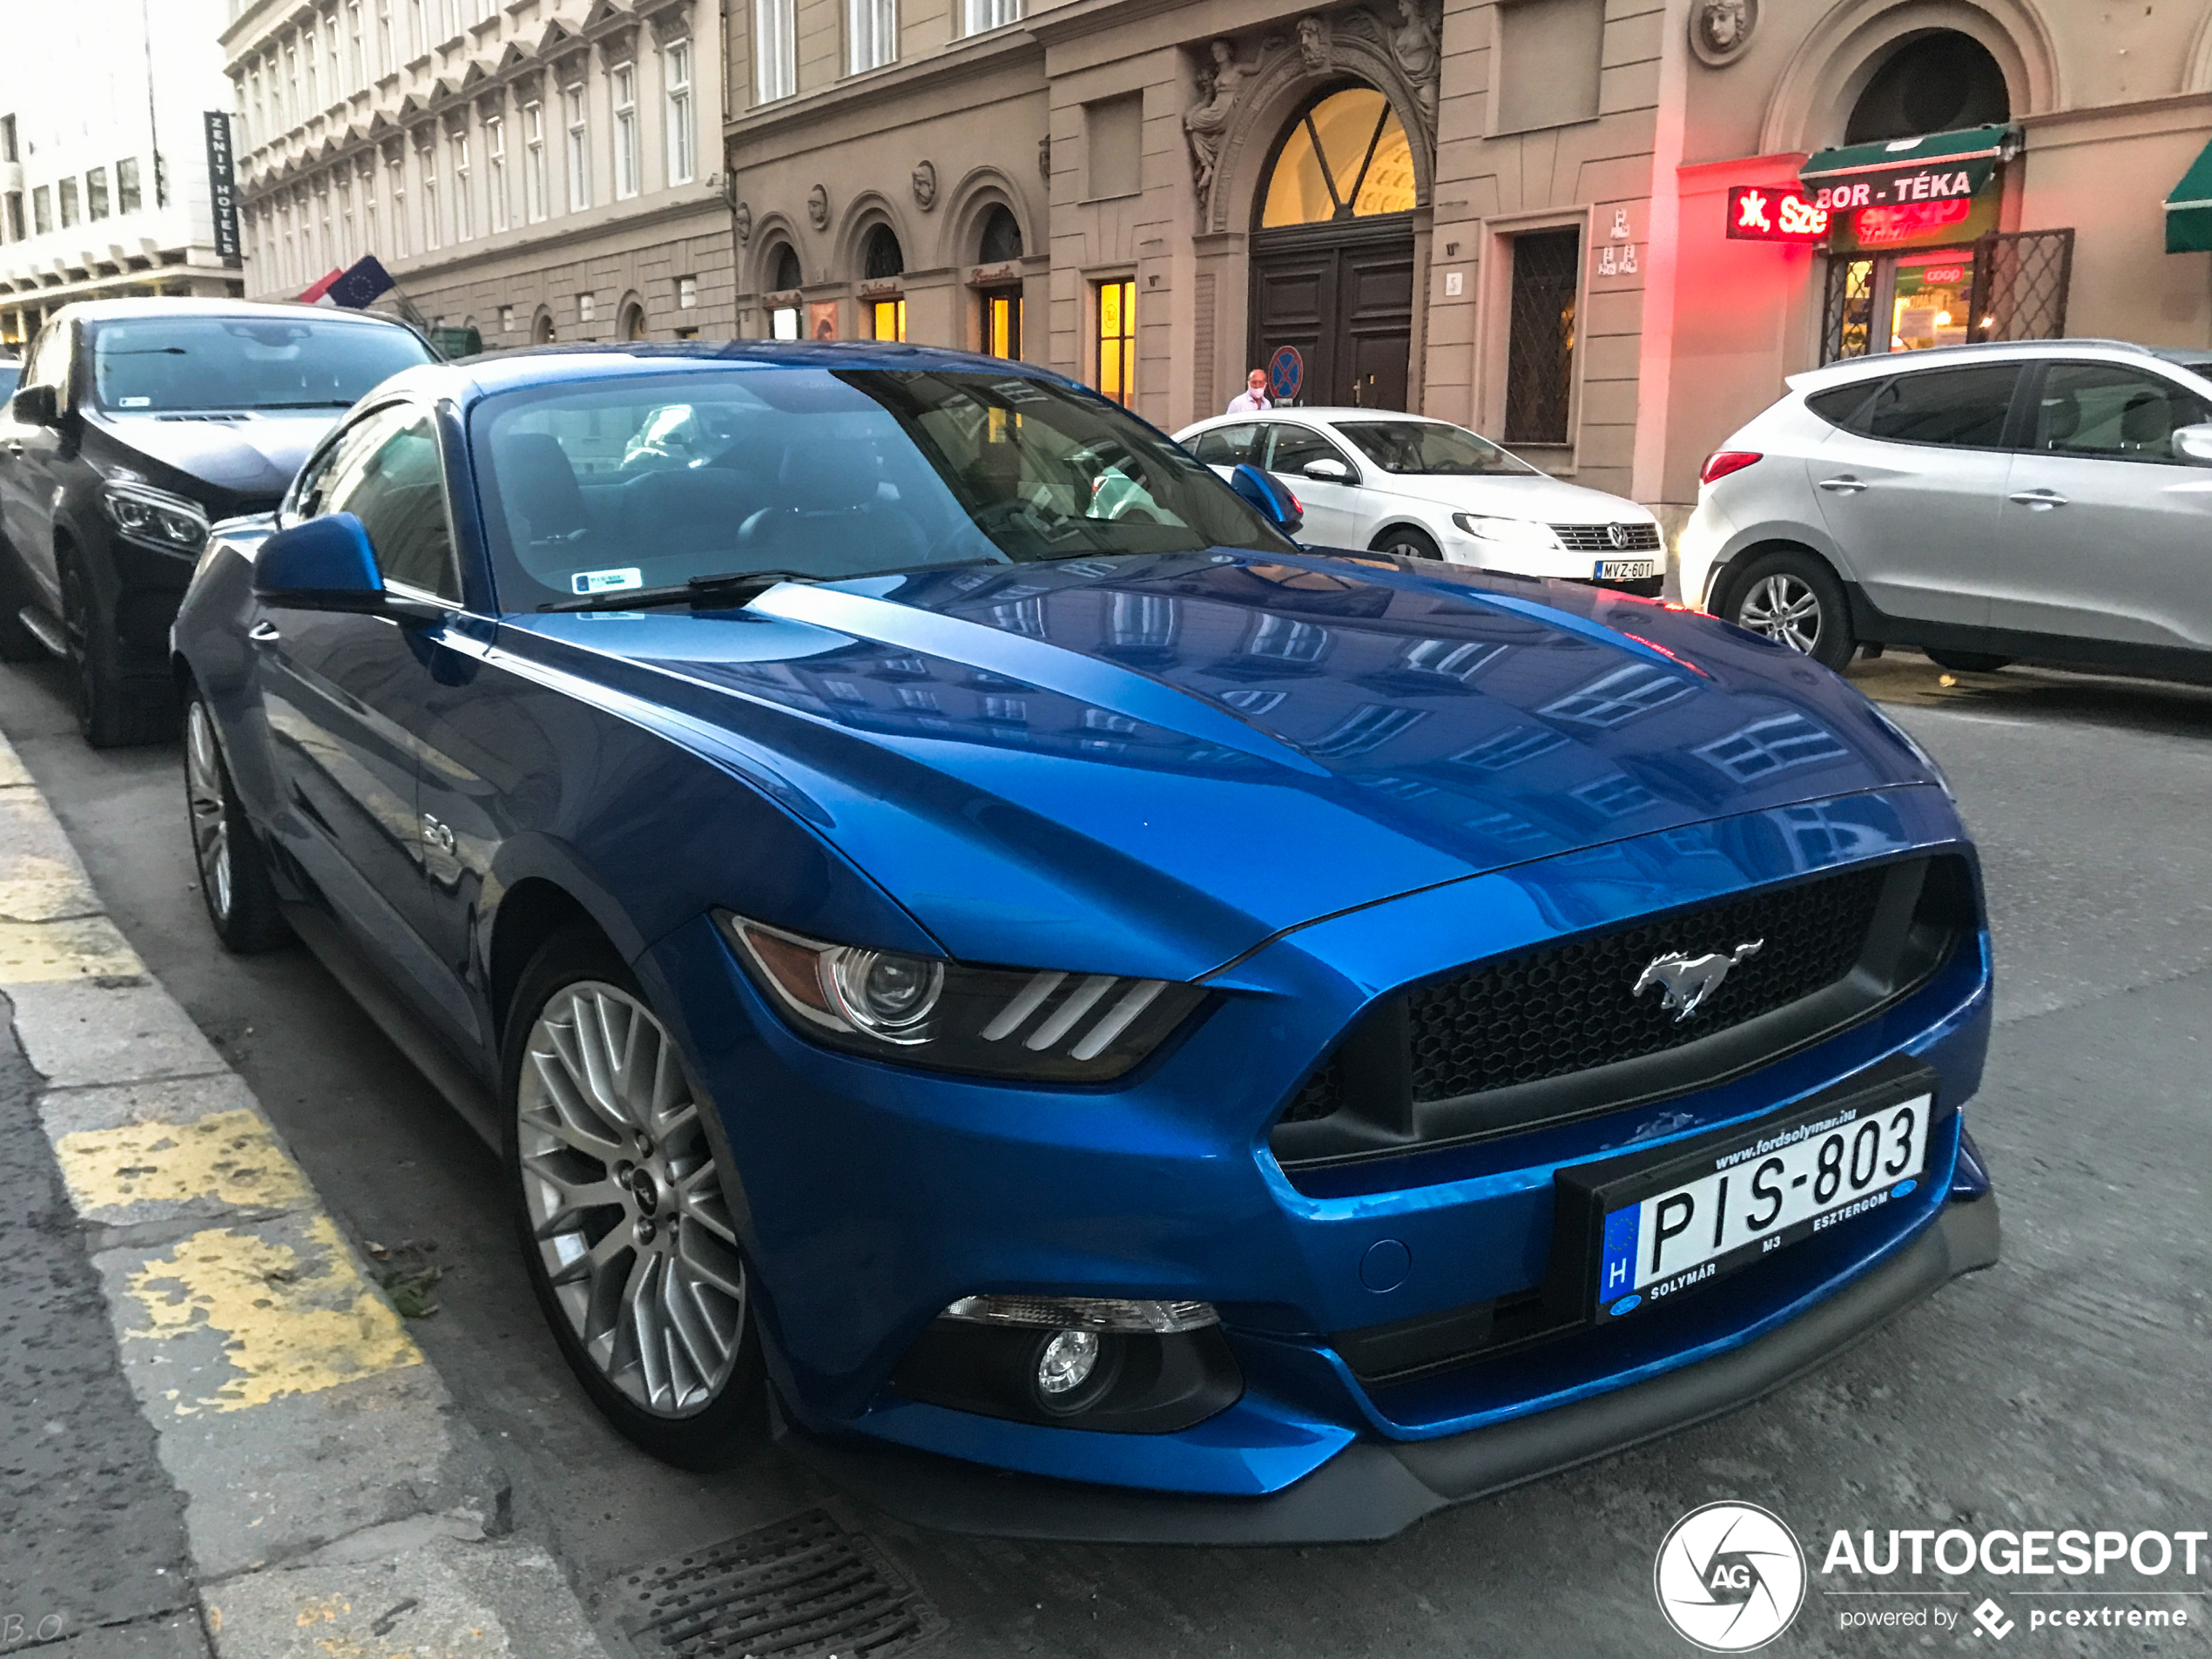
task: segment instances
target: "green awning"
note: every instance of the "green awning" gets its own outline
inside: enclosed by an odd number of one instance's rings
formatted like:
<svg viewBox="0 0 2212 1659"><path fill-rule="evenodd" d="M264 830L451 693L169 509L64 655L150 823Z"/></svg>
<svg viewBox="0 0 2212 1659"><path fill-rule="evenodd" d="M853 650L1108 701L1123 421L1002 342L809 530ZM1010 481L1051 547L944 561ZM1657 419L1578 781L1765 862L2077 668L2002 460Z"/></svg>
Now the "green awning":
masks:
<svg viewBox="0 0 2212 1659"><path fill-rule="evenodd" d="M1850 198L1824 204L1842 206L1895 206L1911 202L1970 197L1986 185L1999 161L2008 158L2017 148L2018 131L2009 125L1997 124L1910 138L1837 147L1816 152L1801 167L1799 179L1810 192L1834 193L1848 186Z"/></svg>
<svg viewBox="0 0 2212 1659"><path fill-rule="evenodd" d="M2168 253L2212 251L2212 143L2209 143L2165 199L2165 248Z"/></svg>

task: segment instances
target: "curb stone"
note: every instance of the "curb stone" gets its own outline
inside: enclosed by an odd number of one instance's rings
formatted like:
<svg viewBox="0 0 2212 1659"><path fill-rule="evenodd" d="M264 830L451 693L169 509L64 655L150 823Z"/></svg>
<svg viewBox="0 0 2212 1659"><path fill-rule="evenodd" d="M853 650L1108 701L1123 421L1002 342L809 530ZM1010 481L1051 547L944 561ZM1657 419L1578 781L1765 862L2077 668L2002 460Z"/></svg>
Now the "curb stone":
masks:
<svg viewBox="0 0 2212 1659"><path fill-rule="evenodd" d="M184 1504L201 1617L80 1634L54 1649L64 1654L215 1655L218 1659L607 1659L554 1558L538 1546L506 1537L506 1480L246 1086L152 976L103 908L64 832L10 745L0 738L0 990L13 1006L16 1038L44 1082L36 1105L105 1296L123 1369Z"/></svg>

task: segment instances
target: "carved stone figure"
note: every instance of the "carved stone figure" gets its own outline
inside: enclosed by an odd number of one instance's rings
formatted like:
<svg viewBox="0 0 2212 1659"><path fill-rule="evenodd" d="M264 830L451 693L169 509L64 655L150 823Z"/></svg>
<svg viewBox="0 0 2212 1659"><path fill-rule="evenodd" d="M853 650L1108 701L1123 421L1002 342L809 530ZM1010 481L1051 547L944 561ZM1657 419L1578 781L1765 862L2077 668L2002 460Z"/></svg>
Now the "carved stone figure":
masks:
<svg viewBox="0 0 2212 1659"><path fill-rule="evenodd" d="M748 203L741 201L737 203L733 211L733 227L736 237L741 245L748 241L752 227L752 213Z"/></svg>
<svg viewBox="0 0 2212 1659"><path fill-rule="evenodd" d="M933 162L925 158L915 165L912 173L912 187L914 199L921 210L926 212L934 209L938 195L938 176Z"/></svg>
<svg viewBox="0 0 2212 1659"><path fill-rule="evenodd" d="M1051 162L1051 139L1048 135L1039 139L1037 149L1037 161L1041 176L1049 184L1052 172Z"/></svg>
<svg viewBox="0 0 2212 1659"><path fill-rule="evenodd" d="M1429 16L1425 0L1396 0L1400 22L1389 33L1391 50L1399 69L1415 91L1432 131L1437 120L1440 78L1440 56L1438 23Z"/></svg>
<svg viewBox="0 0 2212 1659"><path fill-rule="evenodd" d="M830 218L828 199L826 187L818 182L811 189L806 200L809 219L818 231L827 228Z"/></svg>
<svg viewBox="0 0 2212 1659"><path fill-rule="evenodd" d="M1309 71L1318 74L1326 72L1332 65L1332 32L1328 19L1318 14L1310 14L1298 20L1296 27L1297 46L1301 61Z"/></svg>
<svg viewBox="0 0 2212 1659"><path fill-rule="evenodd" d="M1217 38L1209 46L1211 65L1198 76L1199 100L1184 113L1184 125L1191 152L1194 188L1201 201L1206 198L1214 177L1223 143L1244 86L1257 71L1236 61L1234 44L1224 38Z"/></svg>
<svg viewBox="0 0 2212 1659"><path fill-rule="evenodd" d="M1693 10L1690 22L1691 43L1701 59L1715 66L1731 60L1742 52L1757 23L1757 0L1700 0Z"/></svg>

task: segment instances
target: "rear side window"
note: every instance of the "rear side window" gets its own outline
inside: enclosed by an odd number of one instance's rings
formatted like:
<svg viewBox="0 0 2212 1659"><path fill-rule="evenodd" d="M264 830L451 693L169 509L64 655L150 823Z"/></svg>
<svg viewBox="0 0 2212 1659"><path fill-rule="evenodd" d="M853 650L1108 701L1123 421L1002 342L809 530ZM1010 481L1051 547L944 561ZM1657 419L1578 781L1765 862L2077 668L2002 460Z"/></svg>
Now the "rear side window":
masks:
<svg viewBox="0 0 2212 1659"><path fill-rule="evenodd" d="M1864 433L1864 415L1875 394L1885 383L1880 381L1861 381L1807 395L1804 405L1823 421L1846 430Z"/></svg>
<svg viewBox="0 0 2212 1659"><path fill-rule="evenodd" d="M2012 363L1923 371L1902 374L1883 385L1851 428L1871 437L1894 442L1983 448L2001 448L2013 396L2022 366Z"/></svg>
<svg viewBox="0 0 2212 1659"><path fill-rule="evenodd" d="M1212 428L1198 435L1190 447L1194 456L1204 464L1231 467L1249 462L1257 462L1264 428L1257 422Z"/></svg>

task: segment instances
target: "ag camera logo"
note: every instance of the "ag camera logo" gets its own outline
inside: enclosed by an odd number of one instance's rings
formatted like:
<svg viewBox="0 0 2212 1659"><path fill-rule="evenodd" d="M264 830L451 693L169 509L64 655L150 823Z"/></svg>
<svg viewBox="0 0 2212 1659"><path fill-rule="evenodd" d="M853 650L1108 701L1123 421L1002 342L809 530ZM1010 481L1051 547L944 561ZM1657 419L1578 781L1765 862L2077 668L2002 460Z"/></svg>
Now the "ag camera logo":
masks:
<svg viewBox="0 0 2212 1659"><path fill-rule="evenodd" d="M1743 1653L1767 1645L1787 1629L1802 1607L1806 1588L1806 1564L1801 1548L1786 1523L1757 1506L1726 1501L1705 1505L1684 1515L1669 1532L1657 1552L1654 1588L1662 1611L1678 1634L1700 1649L1715 1653Z"/></svg>

